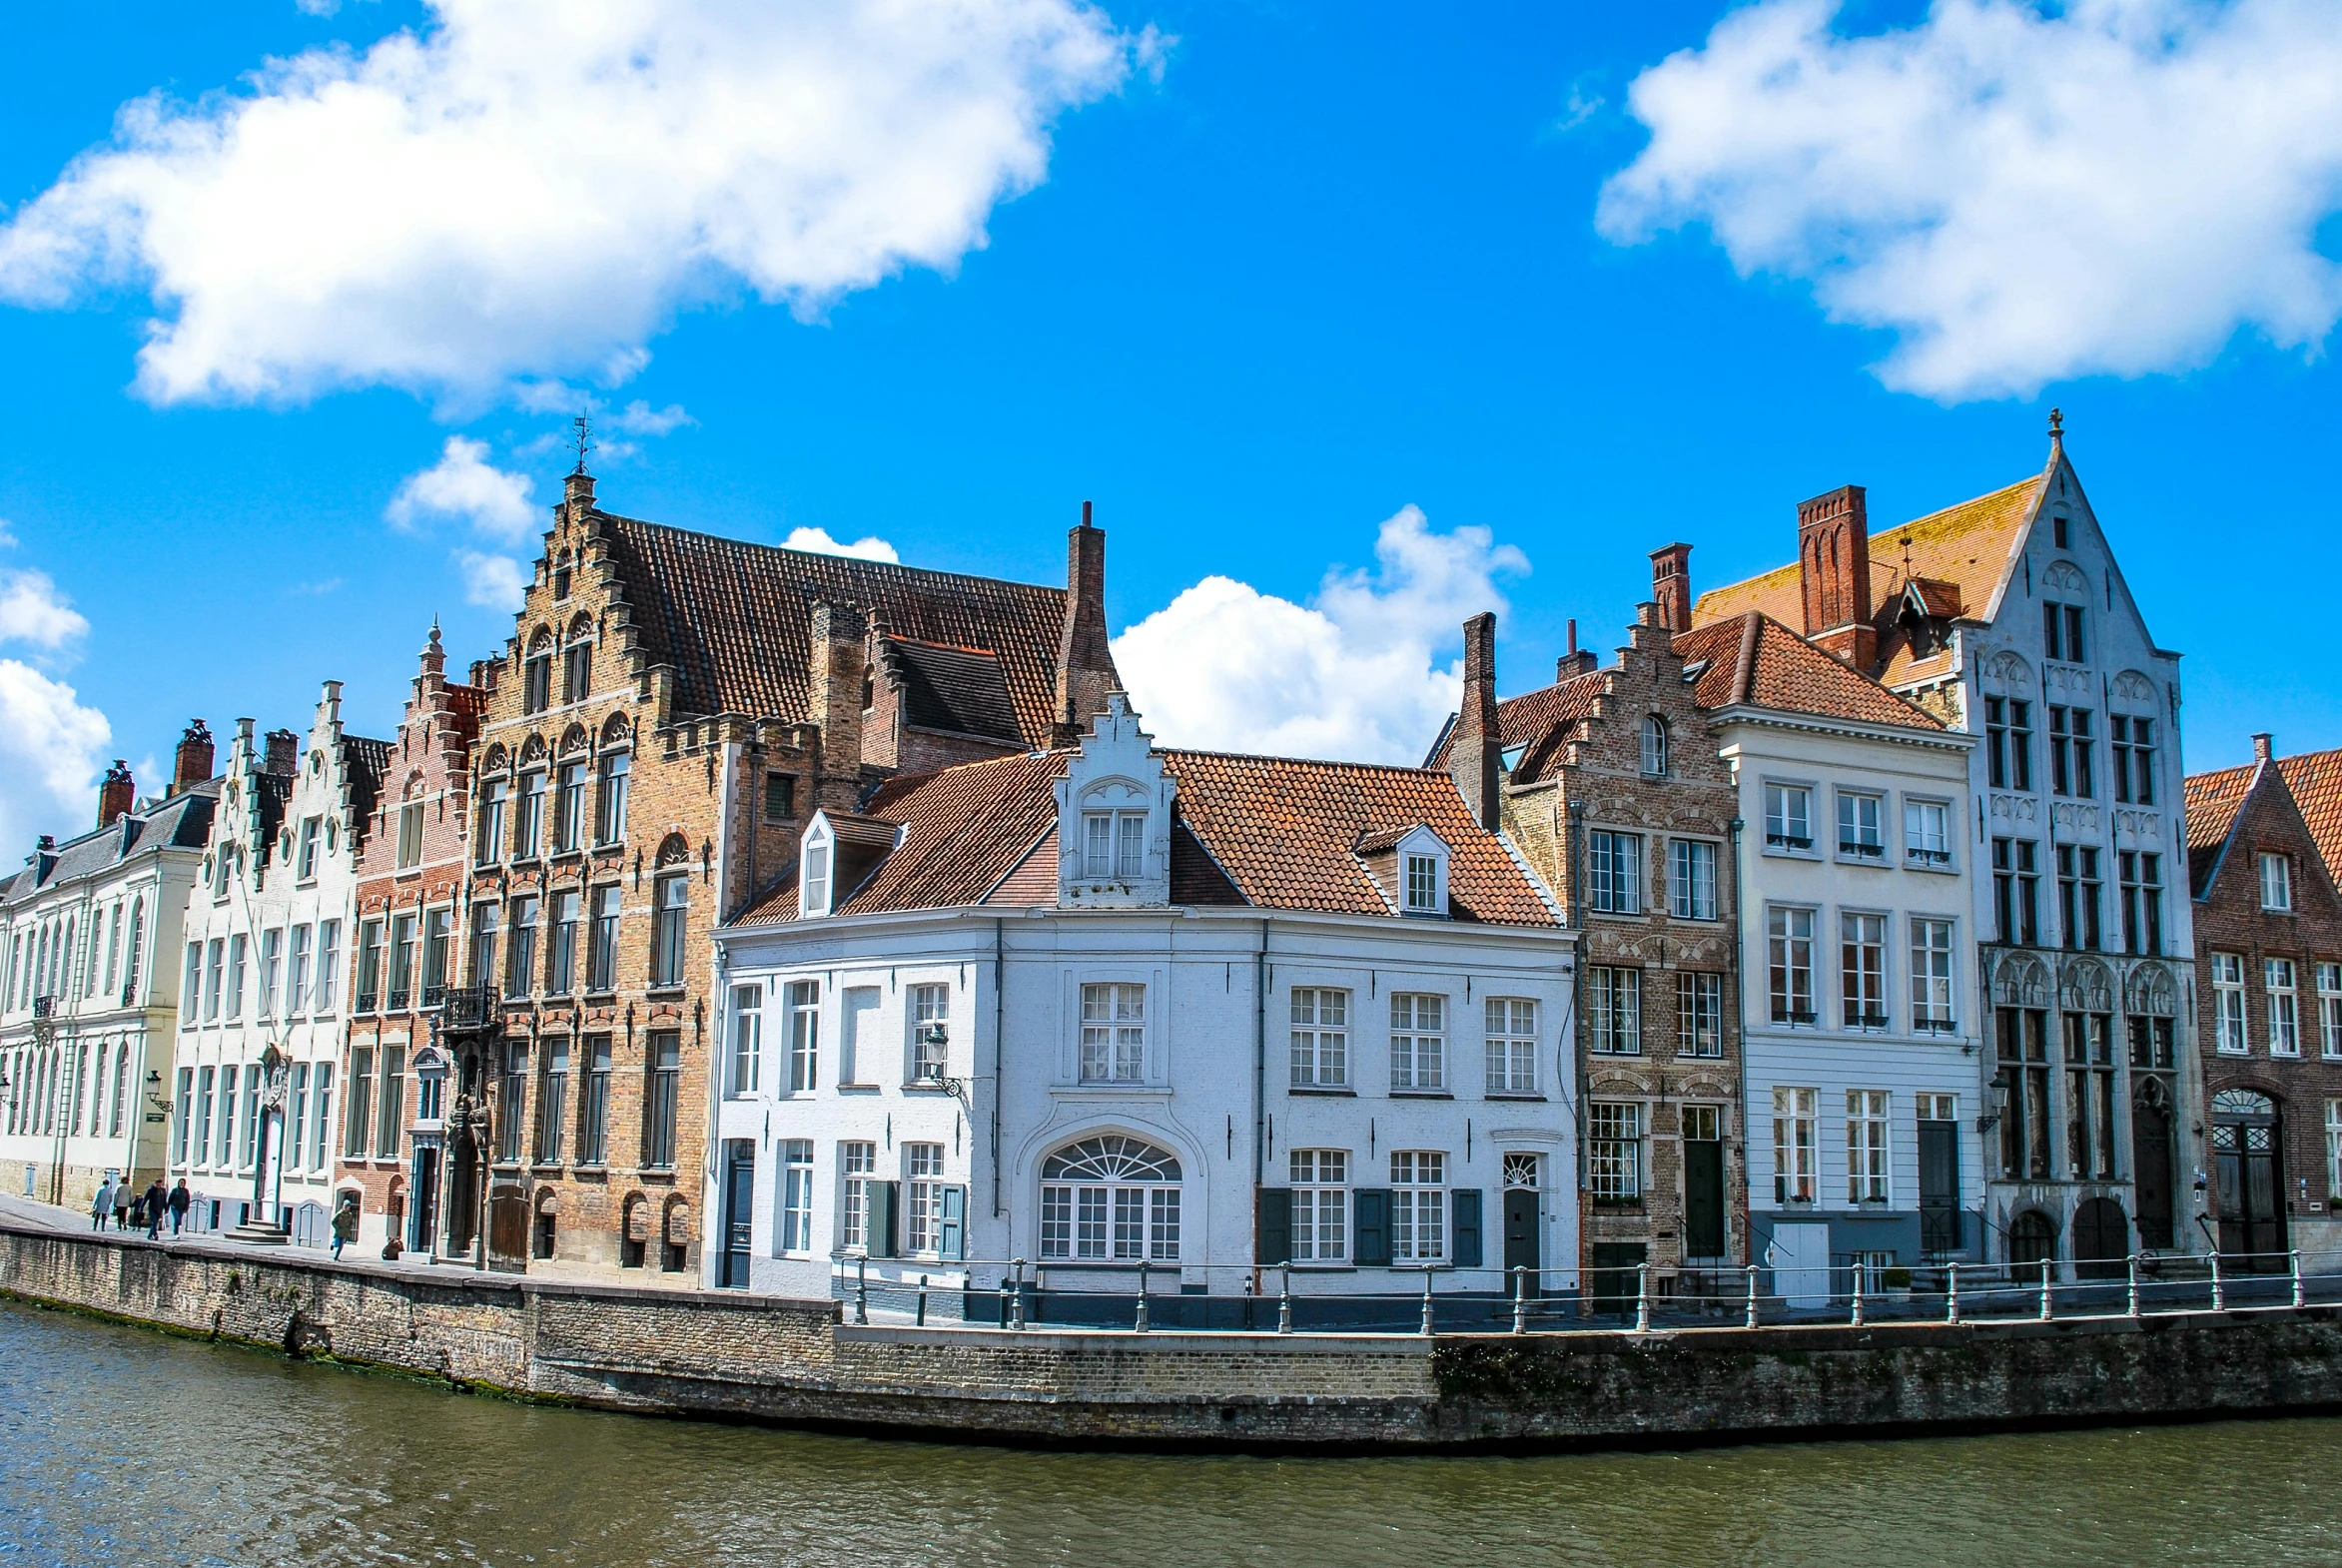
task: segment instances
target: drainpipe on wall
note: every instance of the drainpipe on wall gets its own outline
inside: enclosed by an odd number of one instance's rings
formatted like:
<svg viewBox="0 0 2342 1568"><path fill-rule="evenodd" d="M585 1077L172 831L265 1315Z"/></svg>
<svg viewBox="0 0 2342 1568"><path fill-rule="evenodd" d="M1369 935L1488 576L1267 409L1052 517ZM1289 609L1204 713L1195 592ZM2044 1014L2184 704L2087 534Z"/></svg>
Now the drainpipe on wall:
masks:
<svg viewBox="0 0 2342 1568"><path fill-rule="evenodd" d="M1002 1213L1001 1184L1001 1103L1003 1095L1005 992L1005 921L997 916L994 921L994 988L993 1087L991 1113L991 1167L992 1212L997 1219Z"/></svg>
<svg viewBox="0 0 2342 1568"><path fill-rule="evenodd" d="M1260 924L1260 941L1255 960L1255 1057L1252 1090L1253 1107L1252 1130L1252 1170L1254 1196L1252 1249L1254 1253L1252 1288L1256 1298L1260 1292L1259 1231L1259 1207L1264 1175L1265 994L1269 921L1264 917Z"/></svg>
<svg viewBox="0 0 2342 1568"><path fill-rule="evenodd" d="M1732 852L1734 939L1727 952L1731 977L1740 1086L1741 1210L1744 1262L1756 1261L1752 1217L1752 1198L1747 1168L1753 1115L1745 1024L1747 1009L1741 947L1746 938L1744 839L1745 819L1737 815L1729 824Z"/></svg>
<svg viewBox="0 0 2342 1568"><path fill-rule="evenodd" d="M1587 1142L1590 1132L1590 1067L1586 1029L1586 1009L1574 1006L1573 1052L1577 1091L1576 1122L1577 1177L1575 1193L1579 1211L1578 1236L1581 1313L1591 1314L1591 1207L1588 1190ZM1574 801L1567 806L1567 824L1562 836L1563 863L1569 874L1569 921L1573 931L1573 995L1585 983L1587 946L1585 922L1582 807Z"/></svg>

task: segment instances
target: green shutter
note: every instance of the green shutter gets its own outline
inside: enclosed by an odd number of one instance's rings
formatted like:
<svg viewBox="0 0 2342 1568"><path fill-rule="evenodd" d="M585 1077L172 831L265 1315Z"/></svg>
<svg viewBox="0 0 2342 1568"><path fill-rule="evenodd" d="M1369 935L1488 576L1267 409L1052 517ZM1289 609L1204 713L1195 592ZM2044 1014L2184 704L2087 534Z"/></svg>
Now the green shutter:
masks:
<svg viewBox="0 0 2342 1568"><path fill-rule="evenodd" d="M897 1215L900 1185L895 1181L873 1181L868 1186L869 1204L867 1250L872 1257L893 1257L897 1255Z"/></svg>
<svg viewBox="0 0 2342 1568"><path fill-rule="evenodd" d="M1482 1265L1482 1192L1478 1189L1454 1189L1451 1194L1451 1226L1453 1238L1453 1260L1456 1267L1475 1268Z"/></svg>
<svg viewBox="0 0 2342 1568"><path fill-rule="evenodd" d="M939 1252L940 1258L957 1260L964 1256L964 1227L965 1187L951 1184L941 1189L942 1204Z"/></svg>
<svg viewBox="0 0 2342 1568"><path fill-rule="evenodd" d="M1391 1246L1389 1221L1391 1192L1387 1189L1361 1189L1353 1192L1353 1261L1362 1266L1388 1265L1391 1261Z"/></svg>
<svg viewBox="0 0 2342 1568"><path fill-rule="evenodd" d="M1289 1188L1263 1187L1256 1189L1256 1263L1263 1265L1290 1263L1291 1258L1291 1192Z"/></svg>

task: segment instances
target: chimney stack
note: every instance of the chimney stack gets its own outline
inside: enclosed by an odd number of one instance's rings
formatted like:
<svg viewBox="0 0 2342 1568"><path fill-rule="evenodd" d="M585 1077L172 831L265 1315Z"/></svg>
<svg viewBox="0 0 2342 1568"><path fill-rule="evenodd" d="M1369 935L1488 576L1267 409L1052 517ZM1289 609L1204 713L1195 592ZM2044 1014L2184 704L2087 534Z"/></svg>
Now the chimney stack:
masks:
<svg viewBox="0 0 2342 1568"><path fill-rule="evenodd" d="M1578 644L1577 622L1574 617L1567 620L1567 651L1557 660L1555 680L1557 684L1599 668L1599 660L1592 650L1581 650Z"/></svg>
<svg viewBox="0 0 2342 1568"><path fill-rule="evenodd" d="M1501 823L1501 742L1495 692L1494 645L1496 618L1492 612L1481 612L1463 623L1465 647L1462 702L1449 748L1449 772L1474 819L1493 832Z"/></svg>
<svg viewBox="0 0 2342 1568"><path fill-rule="evenodd" d="M1680 633L1691 629L1692 600L1687 560L1693 546L1678 541L1650 553L1653 575L1653 599L1659 606L1661 623L1671 632Z"/></svg>
<svg viewBox="0 0 2342 1568"><path fill-rule="evenodd" d="M102 782L97 826L102 829L109 826L131 811L135 802L135 789L133 776L124 759L116 759Z"/></svg>
<svg viewBox="0 0 2342 1568"><path fill-rule="evenodd" d="M272 775L288 778L294 777L298 771L299 736L288 728L267 733L265 740L265 755L263 771Z"/></svg>
<svg viewBox="0 0 2342 1568"><path fill-rule="evenodd" d="M822 601L812 606L809 649L810 717L821 728L820 775L815 806L836 811L853 811L859 806L862 758L863 689L866 658L865 632L861 616L853 608Z"/></svg>
<svg viewBox="0 0 2342 1568"><path fill-rule="evenodd" d="M1112 659L1104 602L1105 533L1092 524L1093 503L1084 501L1081 524L1070 531L1067 590L1056 677L1055 712L1058 745L1075 744L1093 719L1107 710L1107 696L1121 686Z"/></svg>
<svg viewBox="0 0 2342 1568"><path fill-rule="evenodd" d="M2253 754L2256 762L2263 763L2271 761L2273 757L2273 734L2266 732L2252 734Z"/></svg>
<svg viewBox="0 0 2342 1568"><path fill-rule="evenodd" d="M213 738L203 719L199 717L191 720L177 748L170 795L176 796L213 776L214 754Z"/></svg>
<svg viewBox="0 0 2342 1568"><path fill-rule="evenodd" d="M1866 492L1862 486L1846 485L1798 505L1799 551L1805 634L1824 650L1868 674L1876 663L1877 631L1872 619Z"/></svg>

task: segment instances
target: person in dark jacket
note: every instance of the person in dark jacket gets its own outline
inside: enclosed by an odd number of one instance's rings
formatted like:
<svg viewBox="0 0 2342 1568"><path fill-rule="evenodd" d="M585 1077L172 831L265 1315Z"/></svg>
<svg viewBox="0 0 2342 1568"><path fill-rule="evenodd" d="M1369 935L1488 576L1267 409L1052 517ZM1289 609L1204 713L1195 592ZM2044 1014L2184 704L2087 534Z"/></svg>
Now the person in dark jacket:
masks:
<svg viewBox="0 0 2342 1568"><path fill-rule="evenodd" d="M355 1239L359 1227L360 1213L358 1200L355 1194L344 1192L332 1221L332 1254L338 1260L346 1244Z"/></svg>
<svg viewBox="0 0 2342 1568"><path fill-rule="evenodd" d="M172 1231L175 1237L181 1232L187 1213L193 1200L185 1179L181 1178L169 1193L168 1205L171 1215Z"/></svg>
<svg viewBox="0 0 2342 1568"><path fill-rule="evenodd" d="M145 1190L142 1196L148 1238L158 1238L167 1199L167 1193L162 1178L158 1176Z"/></svg>

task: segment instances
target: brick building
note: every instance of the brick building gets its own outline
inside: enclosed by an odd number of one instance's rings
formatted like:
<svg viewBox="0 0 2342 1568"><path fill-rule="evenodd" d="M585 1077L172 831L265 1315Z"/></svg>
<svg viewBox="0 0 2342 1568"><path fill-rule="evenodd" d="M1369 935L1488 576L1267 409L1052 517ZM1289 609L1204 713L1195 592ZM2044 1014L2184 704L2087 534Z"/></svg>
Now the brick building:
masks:
<svg viewBox="0 0 2342 1568"><path fill-rule="evenodd" d="M361 1194L360 1245L461 1256L477 1231L475 1202L449 1202L445 1116L451 1060L434 1033L457 962L467 857L470 765L484 693L479 685L447 681L438 627L433 623L393 739L358 742L357 763L372 767L378 788L323 831L329 850L338 832L354 857L353 904L335 944L345 972L337 976L350 1026L344 1059L339 1187ZM325 1010L335 1005L330 988L314 999Z"/></svg>
<svg viewBox="0 0 2342 1568"><path fill-rule="evenodd" d="M711 931L794 868L800 832L816 809L853 814L869 786L892 773L1045 747L1077 733L1115 683L1103 608L1104 534L1085 522L1072 533L1067 590L776 548L664 527L602 511L583 467L569 477L504 655L485 668L471 823L462 1004L441 1025L459 1075L450 1108L492 1147L486 1251L490 1264L639 1268L698 1276L713 1088L707 1062L716 1027ZM481 1084L460 1083L463 1060L481 1063Z"/></svg>
<svg viewBox="0 0 2342 1568"><path fill-rule="evenodd" d="M1481 823L1500 828L1554 895L1577 934L1576 1099L1581 1109L1581 1254L1593 1300L1608 1308L1634 1295L1642 1265L1649 1264L1655 1293L1694 1292L1748 1255L1732 831L1738 812L1737 787L1673 642L1673 627L1688 625L1684 545L1654 555L1660 601L1643 605L1615 664L1599 669L1593 654L1574 650L1560 661L1555 684L1499 702L1495 695L1493 614L1466 622L1464 706L1432 750L1430 765L1446 767Z"/></svg>
<svg viewBox="0 0 2342 1568"><path fill-rule="evenodd" d="M2269 734L2254 735L2254 762L2186 778L2188 861L2199 981L2195 1010L2208 1117L2204 1176L2223 1253L2257 1255L2252 1266L2277 1269L2287 1248L2329 1255L2342 1245L2336 1202L2342 1198L2342 901L2333 871L2342 852L2342 750L2274 758ZM2331 1255L2304 1262L2331 1270Z"/></svg>

